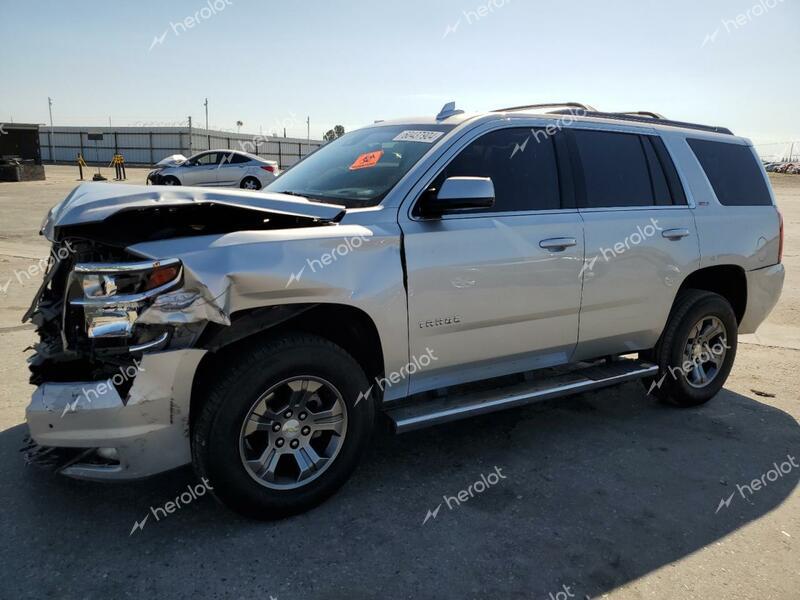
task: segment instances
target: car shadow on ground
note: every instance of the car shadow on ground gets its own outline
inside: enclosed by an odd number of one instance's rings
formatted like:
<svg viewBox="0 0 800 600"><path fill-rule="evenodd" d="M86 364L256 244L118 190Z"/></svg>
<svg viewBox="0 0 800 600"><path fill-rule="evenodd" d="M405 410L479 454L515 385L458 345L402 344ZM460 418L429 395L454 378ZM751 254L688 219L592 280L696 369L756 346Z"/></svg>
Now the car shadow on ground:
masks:
<svg viewBox="0 0 800 600"><path fill-rule="evenodd" d="M800 428L793 416L725 389L708 405L692 410L673 409L648 398L637 384L535 405L399 436L379 432L370 453L351 481L332 499L309 513L274 523L250 522L231 513L206 496L156 520L150 507L162 507L198 481L188 467L141 482L109 484L74 481L25 466L17 452L26 428L21 425L0 433L3 456L0 486L6 523L1 575L10 597L43 596L115 597L157 593L171 596L311 598L545 598L567 589L577 598L598 596L699 550L770 512L790 495L800 479L800 467L787 468L788 455L800 456ZM740 487L763 477L764 486ZM150 515L140 531L133 526Z"/></svg>

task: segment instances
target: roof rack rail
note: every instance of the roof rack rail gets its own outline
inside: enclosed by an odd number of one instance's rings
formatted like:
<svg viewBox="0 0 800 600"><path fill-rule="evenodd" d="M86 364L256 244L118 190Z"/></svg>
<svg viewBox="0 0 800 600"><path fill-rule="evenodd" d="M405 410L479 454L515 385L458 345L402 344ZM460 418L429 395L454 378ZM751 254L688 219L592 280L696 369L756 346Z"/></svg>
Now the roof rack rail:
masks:
<svg viewBox="0 0 800 600"><path fill-rule="evenodd" d="M639 116L643 116L650 117L654 119L664 120L666 118L661 114L649 111L615 111L616 114L624 115Z"/></svg>
<svg viewBox="0 0 800 600"><path fill-rule="evenodd" d="M710 126L655 117L653 117L656 113L629 113L609 112L577 110L570 108L563 110L552 111L547 114L560 115L572 115L581 117L596 118L635 122L652 124L654 120L657 120L657 124L672 127L688 129L728 135L734 135L730 129L724 127Z"/></svg>
<svg viewBox="0 0 800 600"><path fill-rule="evenodd" d="M521 110L545 108L568 107L589 111L597 111L594 107L586 104L575 102L564 102L562 103L549 103L525 105L505 108L493 110L492 112L509 112Z"/></svg>

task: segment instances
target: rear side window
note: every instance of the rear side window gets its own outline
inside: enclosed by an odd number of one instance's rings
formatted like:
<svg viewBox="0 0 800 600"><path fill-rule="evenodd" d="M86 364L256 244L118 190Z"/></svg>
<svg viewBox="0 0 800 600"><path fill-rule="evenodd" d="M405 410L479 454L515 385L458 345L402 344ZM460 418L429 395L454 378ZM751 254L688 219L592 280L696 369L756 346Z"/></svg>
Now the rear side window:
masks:
<svg viewBox="0 0 800 600"><path fill-rule="evenodd" d="M433 187L439 189L446 178L460 176L491 177L495 188L495 206L481 211L471 211L471 213L545 210L561 208L560 201L558 167L553 139L545 131L527 128L512 128L499 130L485 134L466 147L445 169L435 180Z"/></svg>
<svg viewBox="0 0 800 600"><path fill-rule="evenodd" d="M696 139L687 139L689 144L705 172L720 203L727 206L754 206L773 205L769 189L751 148L742 145Z"/></svg>
<svg viewBox="0 0 800 600"><path fill-rule="evenodd" d="M641 139L647 159L653 194L656 205L671 205L672 201L666 175L660 163L651 139L643 135Z"/></svg>
<svg viewBox="0 0 800 600"><path fill-rule="evenodd" d="M234 153L230 153L232 154L227 155L228 162L232 164L243 164L251 161L251 159L245 155Z"/></svg>
<svg viewBox="0 0 800 600"><path fill-rule="evenodd" d="M660 137L652 136L646 136L642 138L648 141L655 151L658 160L658 164L661 168L667 182L671 198L671 203L675 205L686 205L688 204L686 195L675 165L663 141Z"/></svg>
<svg viewBox="0 0 800 600"><path fill-rule="evenodd" d="M583 174L584 202L582 207L589 208L612 207L650 206L655 204L655 195L647 156L640 135L600 131L574 130L573 134L576 148ZM661 182L659 194L663 196L665 182Z"/></svg>

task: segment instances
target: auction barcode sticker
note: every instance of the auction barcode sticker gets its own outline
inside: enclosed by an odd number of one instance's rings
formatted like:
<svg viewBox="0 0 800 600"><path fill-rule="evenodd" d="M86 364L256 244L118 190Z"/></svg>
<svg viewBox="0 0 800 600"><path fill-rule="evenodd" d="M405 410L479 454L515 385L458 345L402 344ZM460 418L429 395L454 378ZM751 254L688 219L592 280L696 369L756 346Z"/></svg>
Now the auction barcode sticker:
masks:
<svg viewBox="0 0 800 600"><path fill-rule="evenodd" d="M438 131L405 130L396 136L392 141L406 141L426 143L431 144L444 135L444 132Z"/></svg>

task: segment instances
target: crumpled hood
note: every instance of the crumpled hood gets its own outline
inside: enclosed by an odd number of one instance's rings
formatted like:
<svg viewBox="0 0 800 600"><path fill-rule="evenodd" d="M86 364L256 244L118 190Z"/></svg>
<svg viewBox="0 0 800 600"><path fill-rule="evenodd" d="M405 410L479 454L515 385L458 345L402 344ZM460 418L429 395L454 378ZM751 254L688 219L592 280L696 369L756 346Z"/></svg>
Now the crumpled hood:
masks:
<svg viewBox="0 0 800 600"><path fill-rule="evenodd" d="M233 189L211 189L205 188L111 184L99 183L85 183L75 188L65 199L50 210L40 230L49 240L54 241L57 227L99 222L123 210L140 208L206 204L226 205L283 215L303 217L329 222L338 222L344 216L345 208L341 206L311 202L307 199L283 194L246 192Z"/></svg>
<svg viewBox="0 0 800 600"><path fill-rule="evenodd" d="M156 163L155 167L159 168L172 167L182 164L188 160L184 155L179 154L175 154L167 157Z"/></svg>

